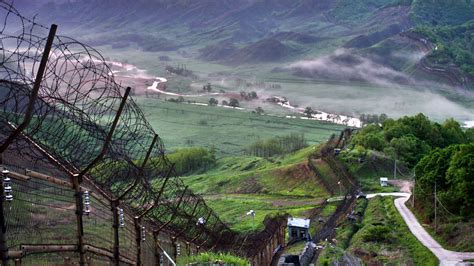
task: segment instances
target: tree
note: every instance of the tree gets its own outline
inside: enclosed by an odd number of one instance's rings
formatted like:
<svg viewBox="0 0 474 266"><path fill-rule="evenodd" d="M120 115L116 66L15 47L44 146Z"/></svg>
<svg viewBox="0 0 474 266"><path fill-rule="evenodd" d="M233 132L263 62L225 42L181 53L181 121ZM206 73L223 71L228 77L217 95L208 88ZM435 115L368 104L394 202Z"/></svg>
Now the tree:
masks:
<svg viewBox="0 0 474 266"><path fill-rule="evenodd" d="M312 118L312 116L314 112L312 108L310 107L306 107L303 113L307 116L305 117Z"/></svg>
<svg viewBox="0 0 474 266"><path fill-rule="evenodd" d="M211 92L212 90L211 84L209 82L208 84L203 86L203 91Z"/></svg>
<svg viewBox="0 0 474 266"><path fill-rule="evenodd" d="M228 105L235 108L235 107L239 107L240 105L238 100L234 98L231 98Z"/></svg>
<svg viewBox="0 0 474 266"><path fill-rule="evenodd" d="M466 141L466 137L459 123L453 119L452 118L445 121L442 126L442 134L445 141L447 145L465 143Z"/></svg>
<svg viewBox="0 0 474 266"><path fill-rule="evenodd" d="M227 106L230 104L225 100L223 100L222 103L222 105Z"/></svg>
<svg viewBox="0 0 474 266"><path fill-rule="evenodd" d="M249 95L250 99L258 99L258 96L256 92L254 91L250 92Z"/></svg>
<svg viewBox="0 0 474 266"><path fill-rule="evenodd" d="M259 107L256 108L255 112L260 115L264 113L264 112L263 108L259 106Z"/></svg>
<svg viewBox="0 0 474 266"><path fill-rule="evenodd" d="M466 137L467 144L468 143L474 143L474 128L471 128L467 129L465 133Z"/></svg>
<svg viewBox="0 0 474 266"><path fill-rule="evenodd" d="M217 100L214 98L210 98L209 103L210 106L214 106L218 105L218 100Z"/></svg>
<svg viewBox="0 0 474 266"><path fill-rule="evenodd" d="M445 196L440 199L452 203L449 204L451 209L459 210L459 213L463 216L473 215L474 211L474 201L473 197L474 193L474 144L467 145L460 145L460 149L452 155L446 177L449 188Z"/></svg>
<svg viewBox="0 0 474 266"><path fill-rule="evenodd" d="M399 138L393 138L390 143L390 146L394 148L396 153L396 156L402 158L406 162L407 162L409 166L413 166L425 155L430 151L430 147L425 142L420 140L412 135L405 135Z"/></svg>

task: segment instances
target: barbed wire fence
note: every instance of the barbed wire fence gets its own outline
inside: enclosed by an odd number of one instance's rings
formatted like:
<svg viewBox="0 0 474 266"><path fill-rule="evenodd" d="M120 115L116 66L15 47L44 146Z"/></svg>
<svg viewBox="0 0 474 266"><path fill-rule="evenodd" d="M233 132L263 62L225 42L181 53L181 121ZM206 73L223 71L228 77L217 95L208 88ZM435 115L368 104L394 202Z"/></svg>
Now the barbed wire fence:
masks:
<svg viewBox="0 0 474 266"><path fill-rule="evenodd" d="M0 250L3 264L12 261L28 265L53 264L108 264L155 265L174 260L180 254L190 254L205 250L227 251L260 262L271 259L266 251L284 242L284 218L266 219L266 230L254 235L240 235L233 231L208 207L203 199L189 190L177 175L172 164L167 159L163 142L148 123L139 107L129 96L131 88L124 88L115 82L113 73L100 53L93 48L67 37L56 35L56 26L47 27L21 15L11 2L0 0L0 149L3 178L0 201Z"/></svg>

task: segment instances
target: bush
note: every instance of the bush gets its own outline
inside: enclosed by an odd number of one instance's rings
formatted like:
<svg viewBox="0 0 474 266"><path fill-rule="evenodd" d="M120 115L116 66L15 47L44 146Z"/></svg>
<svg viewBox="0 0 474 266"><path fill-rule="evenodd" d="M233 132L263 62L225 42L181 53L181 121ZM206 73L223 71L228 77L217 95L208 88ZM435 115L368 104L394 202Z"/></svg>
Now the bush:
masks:
<svg viewBox="0 0 474 266"><path fill-rule="evenodd" d="M389 227L385 225L373 225L368 228L363 236L363 240L365 241L382 242L388 242L391 238L391 231Z"/></svg>
<svg viewBox="0 0 474 266"><path fill-rule="evenodd" d="M192 256L188 257L180 257L178 264L181 265L194 263L198 263L200 265L211 265L216 264L220 265L222 264L240 266L245 266L250 265L249 261L243 258L237 257L227 253L219 253L205 252L197 255Z"/></svg>

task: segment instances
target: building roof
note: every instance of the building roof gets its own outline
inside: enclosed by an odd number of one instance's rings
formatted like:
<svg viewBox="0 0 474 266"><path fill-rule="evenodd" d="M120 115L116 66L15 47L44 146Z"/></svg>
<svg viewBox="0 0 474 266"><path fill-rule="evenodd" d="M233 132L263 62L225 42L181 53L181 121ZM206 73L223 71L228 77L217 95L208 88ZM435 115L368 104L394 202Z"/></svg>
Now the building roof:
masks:
<svg viewBox="0 0 474 266"><path fill-rule="evenodd" d="M380 181L388 181L388 178L386 177L380 177Z"/></svg>
<svg viewBox="0 0 474 266"><path fill-rule="evenodd" d="M288 219L288 226L293 227L305 228L309 228L310 224L310 219L296 218L291 217L289 218Z"/></svg>

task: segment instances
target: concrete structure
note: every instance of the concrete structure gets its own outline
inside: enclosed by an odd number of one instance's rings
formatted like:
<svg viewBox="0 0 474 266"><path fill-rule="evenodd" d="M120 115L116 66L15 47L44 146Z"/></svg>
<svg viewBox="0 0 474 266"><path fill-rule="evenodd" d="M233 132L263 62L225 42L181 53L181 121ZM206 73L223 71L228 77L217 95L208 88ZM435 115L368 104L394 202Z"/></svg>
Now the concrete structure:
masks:
<svg viewBox="0 0 474 266"><path fill-rule="evenodd" d="M388 178L386 177L380 177L380 184L383 188L384 187L388 186Z"/></svg>
<svg viewBox="0 0 474 266"><path fill-rule="evenodd" d="M290 217L289 219L288 217L288 227L289 241L309 240L312 238L311 237L309 233L310 221L309 219L297 218Z"/></svg>

